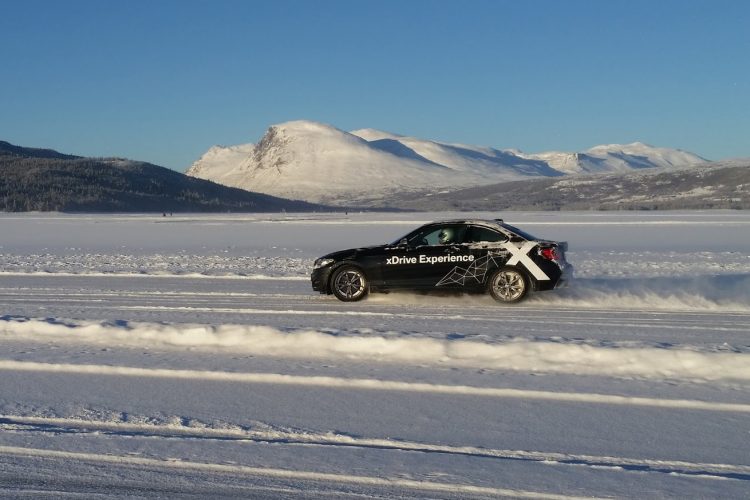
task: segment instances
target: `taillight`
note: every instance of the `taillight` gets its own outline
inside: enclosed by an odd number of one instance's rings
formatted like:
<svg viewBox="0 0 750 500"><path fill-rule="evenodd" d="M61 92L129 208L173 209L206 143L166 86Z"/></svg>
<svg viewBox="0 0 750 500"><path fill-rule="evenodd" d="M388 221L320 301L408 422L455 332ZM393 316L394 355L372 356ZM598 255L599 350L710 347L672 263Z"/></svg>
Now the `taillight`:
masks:
<svg viewBox="0 0 750 500"><path fill-rule="evenodd" d="M548 260L556 260L558 259L558 255L556 249L553 247L549 247L545 248L541 248L539 254L544 258Z"/></svg>

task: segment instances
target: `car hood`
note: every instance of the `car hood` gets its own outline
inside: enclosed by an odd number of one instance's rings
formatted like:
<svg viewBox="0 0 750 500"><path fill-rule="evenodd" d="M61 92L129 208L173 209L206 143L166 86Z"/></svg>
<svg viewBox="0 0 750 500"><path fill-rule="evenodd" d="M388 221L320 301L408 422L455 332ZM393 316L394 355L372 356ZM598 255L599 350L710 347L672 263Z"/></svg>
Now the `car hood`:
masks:
<svg viewBox="0 0 750 500"><path fill-rule="evenodd" d="M361 247L337 251L322 256L321 259L333 259L336 261L351 259L355 258L359 256L379 252L386 248L389 245L375 245L373 246Z"/></svg>

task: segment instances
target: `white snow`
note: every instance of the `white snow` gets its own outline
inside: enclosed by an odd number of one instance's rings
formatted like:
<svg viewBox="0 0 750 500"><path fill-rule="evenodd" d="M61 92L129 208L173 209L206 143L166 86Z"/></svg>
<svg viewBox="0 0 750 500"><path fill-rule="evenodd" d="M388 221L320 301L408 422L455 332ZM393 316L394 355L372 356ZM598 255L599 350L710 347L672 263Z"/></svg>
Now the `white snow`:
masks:
<svg viewBox="0 0 750 500"><path fill-rule="evenodd" d="M294 199L315 200L324 202L343 197L353 200L372 198L373 192L382 193L399 191L404 186L449 185L455 177L448 168L416 158L402 157L386 150L372 147L365 140L327 125L304 121L295 121L272 126L267 133L245 158L238 162L233 149L230 155L224 156L218 153L206 155L188 170L187 174L258 192Z"/></svg>
<svg viewBox="0 0 750 500"><path fill-rule="evenodd" d="M503 308L486 296L374 294L360 303L346 304L311 291L308 276L313 260L328 251L394 240L422 222L462 214L287 214L148 216L33 214L0 216L0 497L81 497L482 498L498 497L567 498L591 497L746 498L750 487L750 341L750 214L736 211L469 214L473 217L501 217L533 234L570 243L568 258L578 271L570 288L537 294L518 306Z"/></svg>
<svg viewBox="0 0 750 500"><path fill-rule="evenodd" d="M363 129L346 132L318 122L300 120L272 125L258 143L226 147L214 146L187 170L186 174L231 186L288 198L327 203L365 203L396 192L453 189L523 179L528 177L630 170L634 168L670 167L689 165L706 161L696 155L678 150L657 148L640 143L598 146L583 153L565 153L557 152L525 154L513 149L499 150L493 148L433 141L372 129Z"/></svg>
<svg viewBox="0 0 750 500"><path fill-rule="evenodd" d="M580 153L556 152L548 152L533 154L518 153L524 158L540 160L544 161L557 170L566 174L576 174L632 171L633 169L652 168L672 168L685 167L705 163L704 159L694 154L677 149L661 148L638 142L627 144L612 144L596 146Z"/></svg>
<svg viewBox="0 0 750 500"><path fill-rule="evenodd" d="M28 340L82 343L105 346L112 345L136 347L147 345L163 347L171 346L230 350L234 354L312 359L344 358L349 360L412 365L508 370L536 373L570 373L580 375L601 375L680 379L700 381L727 380L750 380L750 365L747 361L747 352L706 352L705 348L692 346L663 349L631 342L576 342L560 343L517 337L497 339L454 339L431 335L416 337L399 332L389 332L385 335L307 330L283 331L268 326L246 325L207 325L195 324L165 325L156 323L71 321L57 322L16 317L8 317L0 321L0 332L4 337ZM0 370L84 372L121 374L130 370L88 365L43 365L27 362L0 361ZM171 371L167 375L183 377L192 377L191 372ZM272 378L270 383L280 383L281 378ZM744 410L750 413L750 404Z"/></svg>
<svg viewBox="0 0 750 500"><path fill-rule="evenodd" d="M220 184L231 185L236 181L236 166L244 163L250 154L251 156L255 148L254 144L245 144L243 145L231 146L227 147L219 146L212 146L196 163L200 165L211 165L211 170L212 180ZM197 167L194 171L196 177L201 177L202 168L207 167Z"/></svg>

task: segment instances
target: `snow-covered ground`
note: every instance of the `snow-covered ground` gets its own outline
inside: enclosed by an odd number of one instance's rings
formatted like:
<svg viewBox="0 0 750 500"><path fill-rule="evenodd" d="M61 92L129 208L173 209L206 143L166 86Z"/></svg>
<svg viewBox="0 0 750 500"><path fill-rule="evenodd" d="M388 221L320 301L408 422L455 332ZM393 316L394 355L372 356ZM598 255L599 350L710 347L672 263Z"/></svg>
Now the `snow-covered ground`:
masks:
<svg viewBox="0 0 750 500"><path fill-rule="evenodd" d="M705 212L671 213L505 213L506 221L546 238L568 241L578 277L570 288L536 295L519 306L501 307L486 297L401 294L373 295L361 303L345 304L312 292L307 276L314 258L333 250L394 240L420 223L459 214L359 214L139 216L27 214L0 217L0 496L14 498L102 497L399 498L463 498L508 497L748 498L750 486L750 212Z"/></svg>

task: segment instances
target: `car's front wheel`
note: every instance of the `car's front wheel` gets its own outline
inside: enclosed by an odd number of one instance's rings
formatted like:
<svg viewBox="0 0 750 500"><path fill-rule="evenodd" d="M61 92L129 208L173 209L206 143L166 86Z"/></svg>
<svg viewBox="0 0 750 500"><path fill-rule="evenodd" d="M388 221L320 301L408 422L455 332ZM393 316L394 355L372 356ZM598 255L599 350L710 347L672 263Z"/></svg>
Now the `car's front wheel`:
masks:
<svg viewBox="0 0 750 500"><path fill-rule="evenodd" d="M507 267L498 270L492 276L489 282L488 290L492 297L499 302L508 304L513 303L517 303L525 298L529 290L529 282L525 275L520 271L514 268Z"/></svg>
<svg viewBox="0 0 750 500"><path fill-rule="evenodd" d="M360 300L366 296L368 292L368 286L366 277L361 269L353 266L343 266L334 272L331 284L331 289L333 293L339 300L347 302Z"/></svg>

